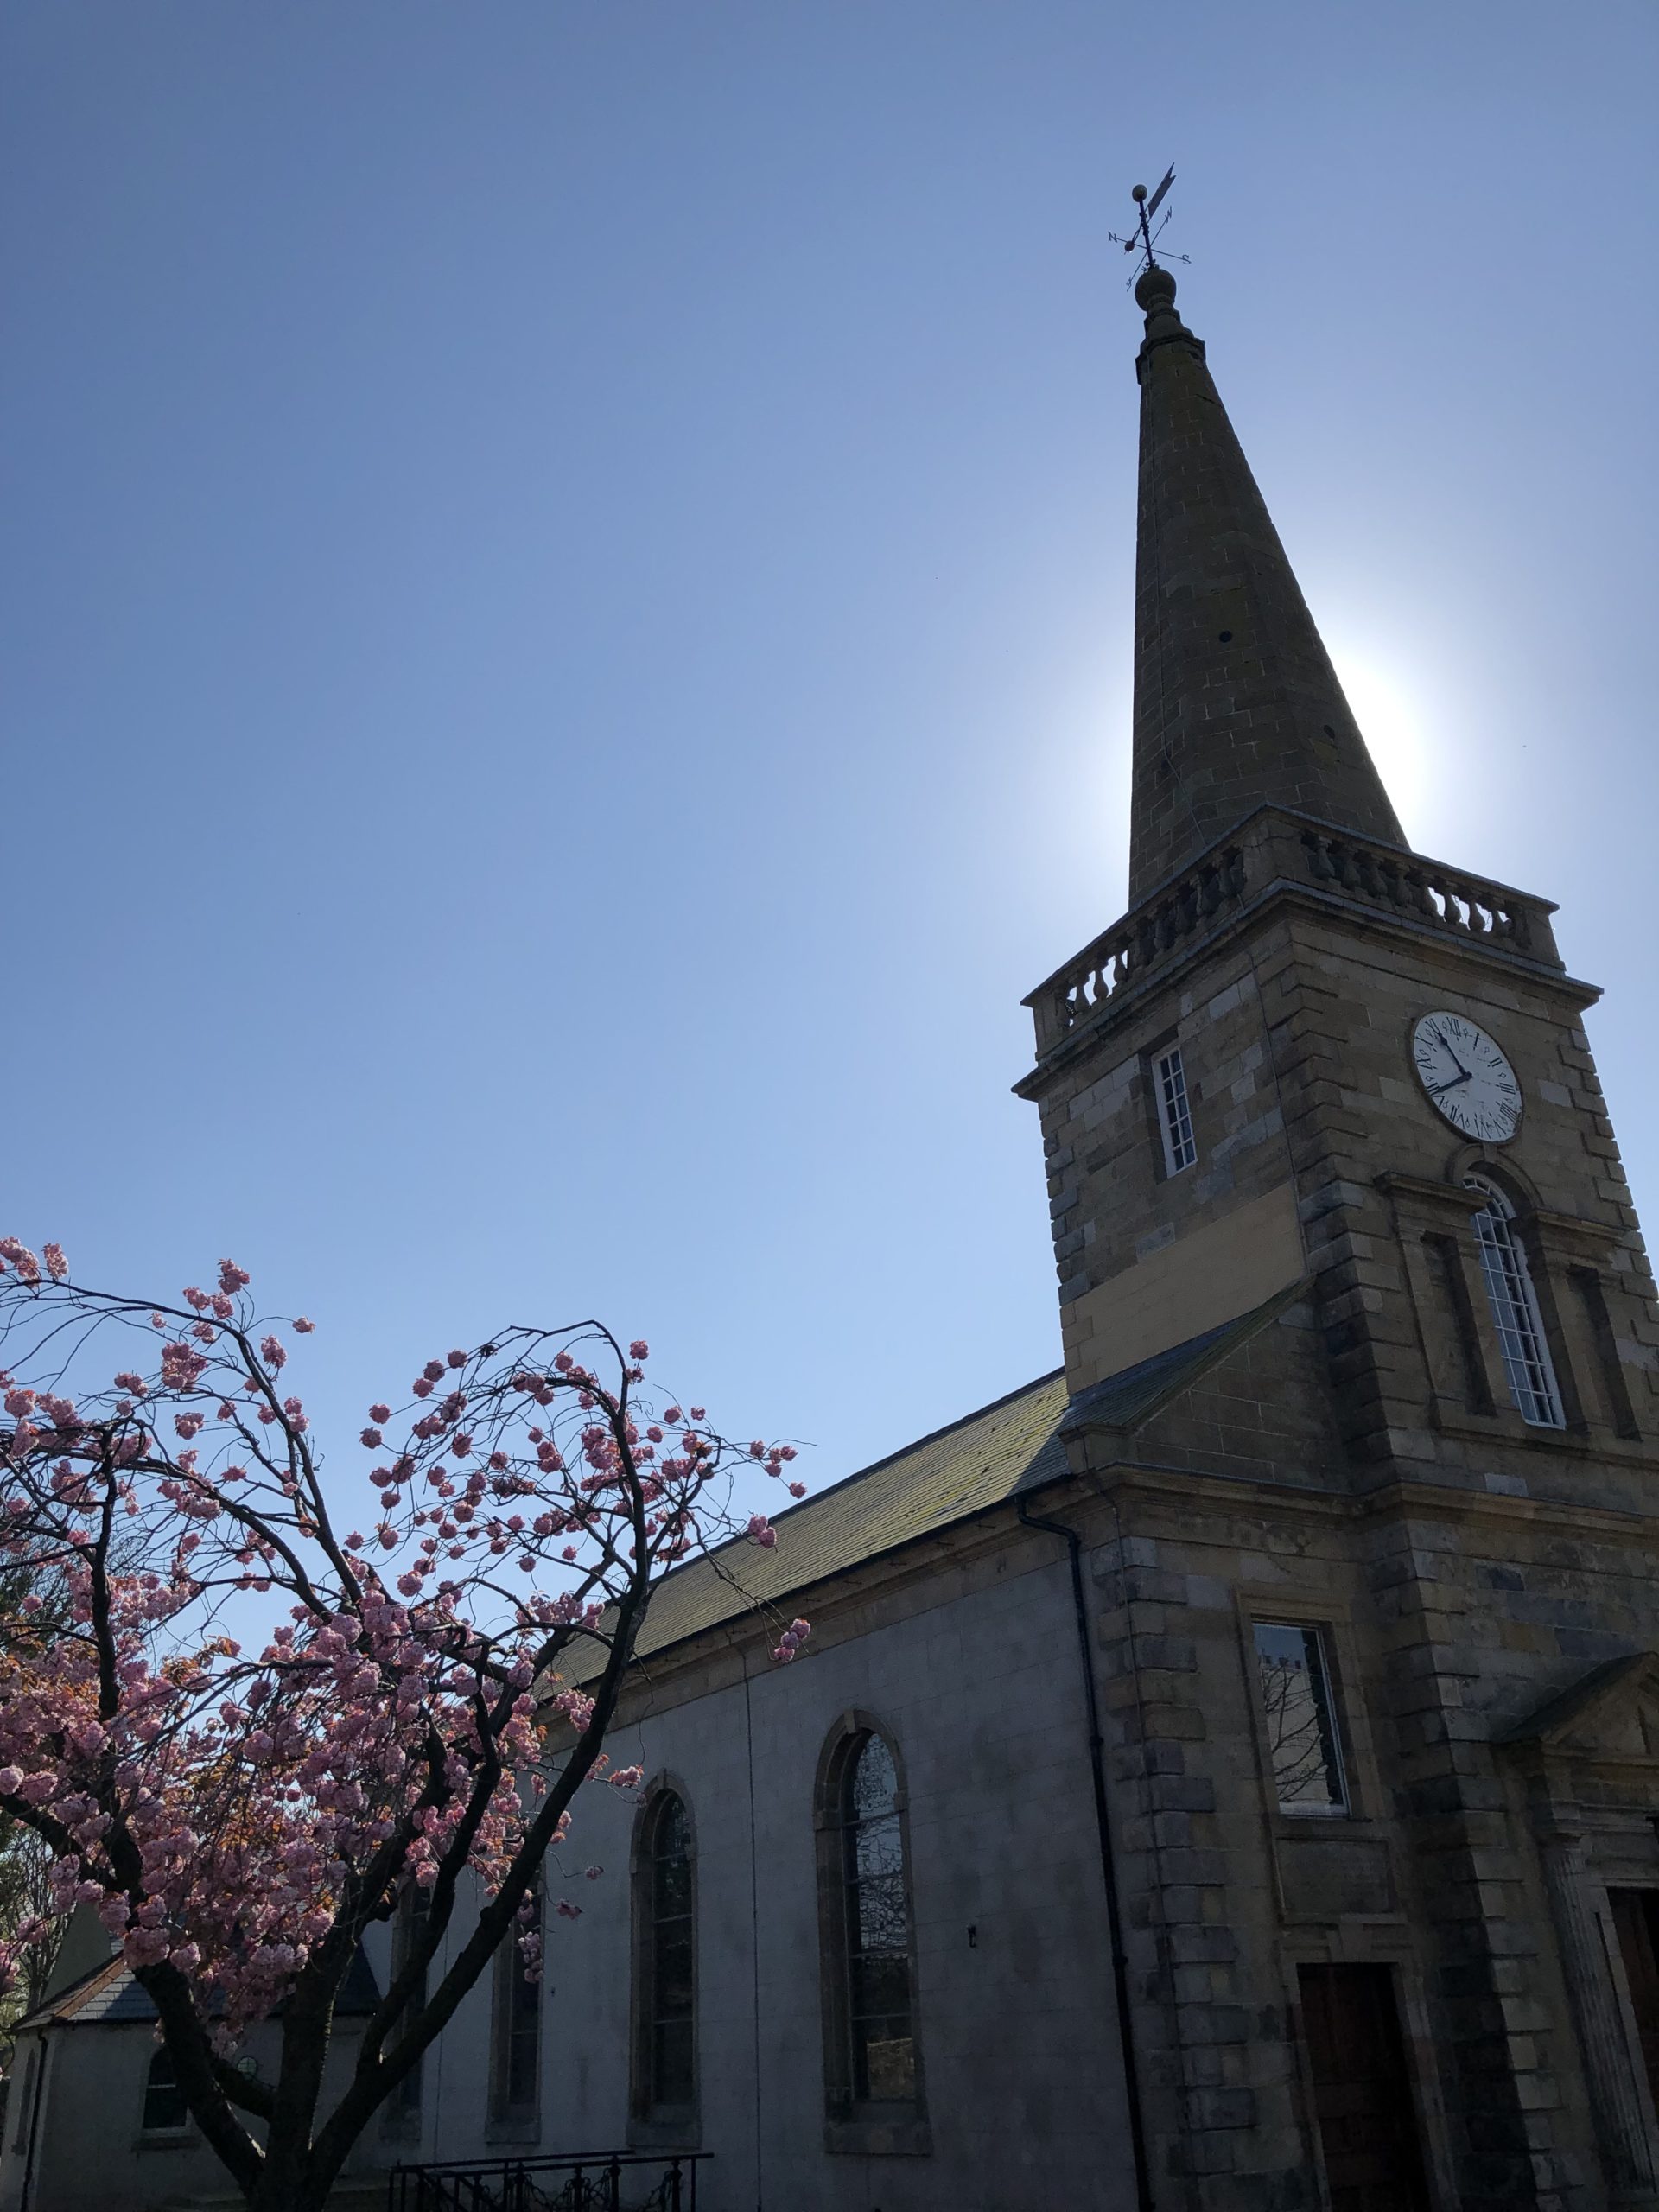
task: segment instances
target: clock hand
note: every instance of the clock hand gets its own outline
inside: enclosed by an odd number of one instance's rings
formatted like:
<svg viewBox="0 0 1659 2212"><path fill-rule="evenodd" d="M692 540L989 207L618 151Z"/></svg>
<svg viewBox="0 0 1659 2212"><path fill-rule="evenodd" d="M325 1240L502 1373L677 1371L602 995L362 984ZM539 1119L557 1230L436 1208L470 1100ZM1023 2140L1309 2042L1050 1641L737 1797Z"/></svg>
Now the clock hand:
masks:
<svg viewBox="0 0 1659 2212"><path fill-rule="evenodd" d="M1442 1084L1426 1086L1430 1096L1437 1097L1471 1079L1470 1072L1465 1071L1449 1082Z"/></svg>
<svg viewBox="0 0 1659 2212"><path fill-rule="evenodd" d="M1435 1032L1436 1040L1447 1053L1459 1071L1459 1078L1463 1080L1471 1079L1471 1071L1465 1069L1443 1032Z"/></svg>

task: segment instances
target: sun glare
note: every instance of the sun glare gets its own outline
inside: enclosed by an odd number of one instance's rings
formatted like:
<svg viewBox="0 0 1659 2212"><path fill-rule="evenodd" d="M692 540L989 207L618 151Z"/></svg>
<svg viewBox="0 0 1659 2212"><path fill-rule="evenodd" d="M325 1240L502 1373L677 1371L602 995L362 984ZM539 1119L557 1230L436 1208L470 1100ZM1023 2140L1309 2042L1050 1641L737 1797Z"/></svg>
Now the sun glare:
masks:
<svg viewBox="0 0 1659 2212"><path fill-rule="evenodd" d="M1429 795L1428 749L1422 710L1397 677L1363 659L1333 651L1332 657L1341 683L1371 756L1408 836L1415 827L1420 833Z"/></svg>

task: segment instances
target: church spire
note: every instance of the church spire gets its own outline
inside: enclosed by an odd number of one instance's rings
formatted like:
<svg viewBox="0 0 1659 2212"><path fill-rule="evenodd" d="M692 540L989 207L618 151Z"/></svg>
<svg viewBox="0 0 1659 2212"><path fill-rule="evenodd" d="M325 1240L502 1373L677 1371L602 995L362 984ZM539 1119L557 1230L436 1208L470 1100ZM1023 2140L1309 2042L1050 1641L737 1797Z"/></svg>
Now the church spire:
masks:
<svg viewBox="0 0 1659 2212"><path fill-rule="evenodd" d="M1264 802L1287 806L1390 843L1406 842L1206 366L1204 349L1174 308L1175 277L1154 263L1140 276L1135 296L1146 315L1146 336L1136 363L1141 397L1129 899L1133 905Z"/></svg>

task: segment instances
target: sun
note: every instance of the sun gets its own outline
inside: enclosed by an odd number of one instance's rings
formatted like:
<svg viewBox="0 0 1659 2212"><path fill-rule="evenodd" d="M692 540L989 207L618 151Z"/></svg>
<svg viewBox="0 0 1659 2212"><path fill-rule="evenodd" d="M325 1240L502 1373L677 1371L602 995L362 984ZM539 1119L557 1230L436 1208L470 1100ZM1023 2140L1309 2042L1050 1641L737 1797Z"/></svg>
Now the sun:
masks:
<svg viewBox="0 0 1659 2212"><path fill-rule="evenodd" d="M1370 753L1408 836L1412 823L1421 823L1430 798L1429 750L1421 705L1398 674L1362 657L1334 651L1332 657L1342 686Z"/></svg>

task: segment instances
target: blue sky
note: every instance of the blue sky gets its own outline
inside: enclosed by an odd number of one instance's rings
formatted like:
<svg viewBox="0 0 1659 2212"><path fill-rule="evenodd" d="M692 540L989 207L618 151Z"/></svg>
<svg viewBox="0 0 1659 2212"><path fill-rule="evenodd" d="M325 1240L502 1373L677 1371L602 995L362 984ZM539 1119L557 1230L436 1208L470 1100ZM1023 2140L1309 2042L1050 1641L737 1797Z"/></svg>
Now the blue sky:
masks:
<svg viewBox="0 0 1659 2212"><path fill-rule="evenodd" d="M1591 1028L1637 1198L1659 1219L1652 1022L1655 89L1659 21L1646 4L1108 4L1008 0L12 0L0 22L0 656L6 701L10 1032L4 1224L123 1287L173 1289L233 1253L275 1306L316 1316L304 1377L327 1433L437 1351L505 1322L603 1315L735 1431L809 1438L823 1482L1055 1364L1058 1338L1035 1113L1008 1096L1031 1049L1020 995L1121 911L1124 893L1137 321L1108 232L1173 159L1183 298L1415 843L1555 899L1568 965L1608 988Z"/></svg>

